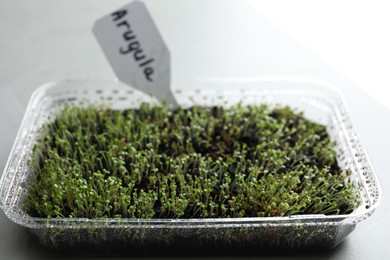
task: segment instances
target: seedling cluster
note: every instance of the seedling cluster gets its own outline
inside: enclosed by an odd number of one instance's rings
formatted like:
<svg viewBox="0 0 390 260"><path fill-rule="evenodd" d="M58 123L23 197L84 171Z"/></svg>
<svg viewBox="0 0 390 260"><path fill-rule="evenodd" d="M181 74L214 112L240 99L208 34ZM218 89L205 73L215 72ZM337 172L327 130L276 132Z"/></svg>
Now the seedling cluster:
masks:
<svg viewBox="0 0 390 260"><path fill-rule="evenodd" d="M39 139L33 149L29 167L32 177L23 203L25 211L32 216L52 218L58 217L75 218L216 218L285 216L300 214L348 214L361 203L355 186L345 180L351 172L338 168L335 151L324 126L305 119L303 115L287 107L271 108L265 105L253 106L236 105L228 108L194 106L187 109L182 108L172 111L162 106L151 106L145 103L140 108L121 111L112 110L101 106L65 106L53 121L44 125Z"/></svg>

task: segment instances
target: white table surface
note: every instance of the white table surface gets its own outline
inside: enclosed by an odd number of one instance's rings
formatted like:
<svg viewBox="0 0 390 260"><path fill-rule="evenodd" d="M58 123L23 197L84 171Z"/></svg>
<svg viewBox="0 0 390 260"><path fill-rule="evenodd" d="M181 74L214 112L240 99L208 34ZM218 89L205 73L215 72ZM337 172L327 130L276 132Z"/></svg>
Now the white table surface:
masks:
<svg viewBox="0 0 390 260"><path fill-rule="evenodd" d="M177 78L217 77L222 78L272 76L292 76L317 78L339 86L347 101L357 130L381 181L384 191L384 200L373 216L359 224L343 243L330 252L297 254L290 257L298 259L390 259L389 238L390 225L388 220L390 203L386 192L390 186L388 157L390 144L390 112L383 104L387 105L384 90L369 86L368 76L360 77L344 63L338 62L337 57L326 56L328 49L310 38L314 25L302 29L296 28L302 23L305 12L299 17L299 7L280 1L271 5L264 1L253 1L213 0L145 1L171 51L172 69L172 83L174 87ZM29 98L34 89L48 81L70 78L91 77L115 78L113 73L91 32L92 25L96 19L123 5L129 1L72 0L64 1L36 0L32 1L2 0L0 6L0 171L4 167ZM0 259L65 259L69 256L55 255L37 246L21 228L7 219L2 211L0 217ZM381 64L371 64L378 70L372 69L370 74L376 76L376 87L381 81L375 73L385 72ZM262 259L279 259L287 256L272 255L256 257ZM347 74L350 80L330 66L332 62ZM362 49L363 56L369 61L369 48ZM319 18L312 14L306 16L321 25ZM309 11L320 13L320 8L309 5ZM331 14L333 9L327 6L329 16L335 15L341 17L340 13ZM72 256L73 259L83 259L83 256ZM308 1L298 1L303 7ZM283 14L290 15L291 23ZM303 45L296 39L301 37ZM279 2L281 11L276 10ZM338 25L330 23L334 29ZM365 11L361 5L359 11ZM353 62L360 63L358 58ZM291 15L295 11L297 15Z"/></svg>

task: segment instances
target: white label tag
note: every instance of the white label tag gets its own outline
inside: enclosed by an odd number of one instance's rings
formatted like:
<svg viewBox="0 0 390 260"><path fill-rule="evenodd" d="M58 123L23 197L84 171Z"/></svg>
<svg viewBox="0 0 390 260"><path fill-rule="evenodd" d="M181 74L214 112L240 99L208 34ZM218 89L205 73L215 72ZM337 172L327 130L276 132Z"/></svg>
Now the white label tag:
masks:
<svg viewBox="0 0 390 260"><path fill-rule="evenodd" d="M169 51L165 44L144 3L138 1L134 1L129 4L96 21L93 28L93 32L119 80L146 93L152 94L161 101L164 100L176 107L177 105L170 89L170 56Z"/></svg>

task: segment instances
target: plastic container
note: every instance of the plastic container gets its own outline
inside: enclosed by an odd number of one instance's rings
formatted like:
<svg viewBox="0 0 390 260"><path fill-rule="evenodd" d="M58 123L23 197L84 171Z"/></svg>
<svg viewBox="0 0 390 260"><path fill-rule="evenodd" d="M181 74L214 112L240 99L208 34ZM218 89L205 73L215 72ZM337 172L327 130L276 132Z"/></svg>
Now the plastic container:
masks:
<svg viewBox="0 0 390 260"><path fill-rule="evenodd" d="M173 89L178 103L185 107L196 104L205 106L218 105L226 106L239 102L246 104L256 104L263 103L288 105L304 111L306 117L319 123L326 124L331 138L336 141L337 158L340 167L352 170L352 176L348 181L355 182L359 187L363 204L352 213L347 215L328 216L324 215L302 215L287 217L266 217L218 219L151 219L97 219L59 218L51 219L31 217L25 214L20 204L29 176L27 164L41 125L52 118L59 106L66 104L79 104L79 100L88 100L92 102L103 102L115 109L135 108L142 102L156 102L153 98L117 82L96 80L70 80L49 83L36 90L31 99L1 179L0 188L1 207L10 220L23 226L45 246L52 249L97 254L159 254L165 252L207 252L211 250L224 253L233 252L262 252L270 249L285 250L295 250L321 248L333 248L352 231L357 223L371 215L381 200L381 188L365 151L362 147L356 134L344 101L338 91L324 83L308 80L260 78L256 79L207 79L177 82L186 89Z"/></svg>

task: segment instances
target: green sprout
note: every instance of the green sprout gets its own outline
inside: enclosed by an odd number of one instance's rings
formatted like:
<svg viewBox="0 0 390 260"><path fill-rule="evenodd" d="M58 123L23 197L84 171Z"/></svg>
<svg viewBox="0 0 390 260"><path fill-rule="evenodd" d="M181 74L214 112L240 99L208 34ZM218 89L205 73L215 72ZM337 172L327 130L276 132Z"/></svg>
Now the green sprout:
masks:
<svg viewBox="0 0 390 260"><path fill-rule="evenodd" d="M350 213L361 204L356 186L346 181L351 172L340 168L337 163L334 143L330 141L326 127L306 119L303 114L288 107L271 108L265 105L251 106L236 105L228 108L218 107L203 107L179 108L173 111L161 106L153 106L143 103L140 108L118 111L99 106L65 106L51 123L44 124L41 135L33 149L29 166L32 178L23 201L24 209L30 216L52 218L218 218L287 216L301 214L320 214L333 215Z"/></svg>

